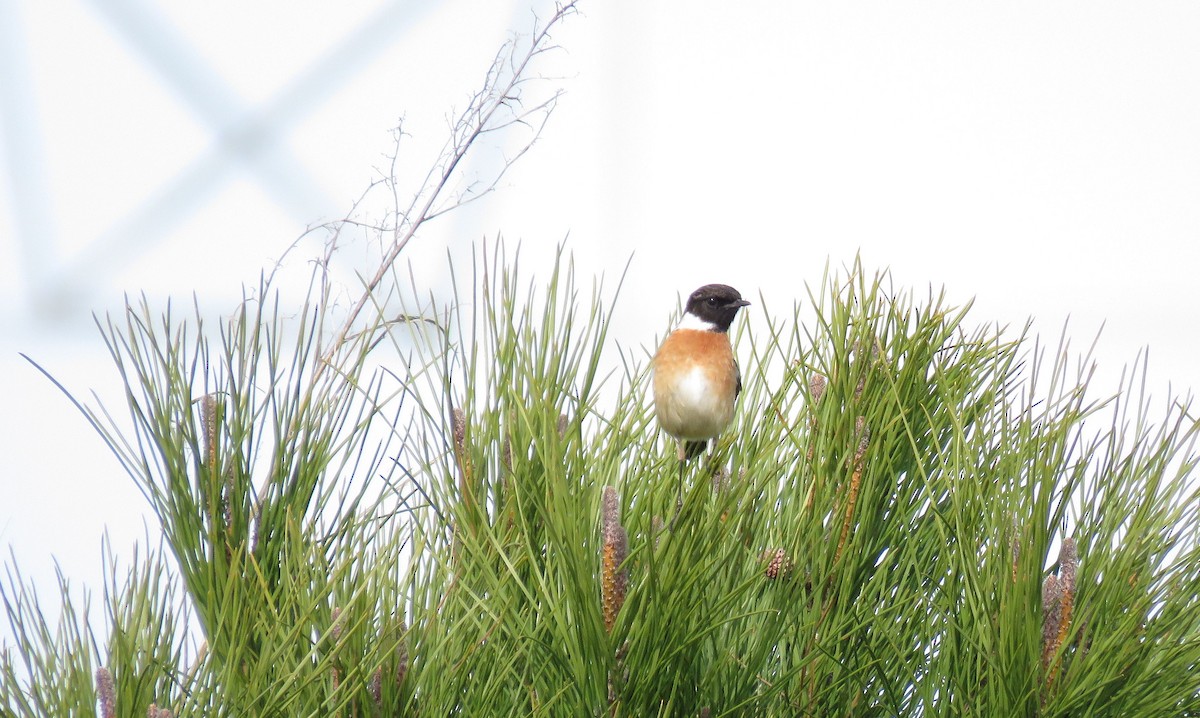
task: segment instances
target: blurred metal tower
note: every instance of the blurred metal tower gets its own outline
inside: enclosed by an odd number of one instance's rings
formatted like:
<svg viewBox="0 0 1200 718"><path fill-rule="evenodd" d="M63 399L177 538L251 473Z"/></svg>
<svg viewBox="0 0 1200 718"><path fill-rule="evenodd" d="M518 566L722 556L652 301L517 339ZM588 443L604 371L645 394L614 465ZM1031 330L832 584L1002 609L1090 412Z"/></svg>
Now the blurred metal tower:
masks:
<svg viewBox="0 0 1200 718"><path fill-rule="evenodd" d="M22 285L19 290L24 312L42 321L54 321L88 307L86 300L101 276L155 243L163 242L171 230L201 208L242 170L251 176L269 198L304 227L318 217L333 215L344 204L326 196L308 169L287 146L287 131L324 103L338 88L389 46L402 41L434 3L385 0L367 18L259 106L249 106L206 60L187 36L179 31L150 0L84 0L85 4L106 21L113 34L131 48L211 134L211 144L118 221L87 238L80 252L64 253L55 219L54 179L46 171L44 138L39 125L34 81L19 0L0 0L0 116L2 123L3 156ZM0 313L0 319L14 320L12 306Z"/></svg>

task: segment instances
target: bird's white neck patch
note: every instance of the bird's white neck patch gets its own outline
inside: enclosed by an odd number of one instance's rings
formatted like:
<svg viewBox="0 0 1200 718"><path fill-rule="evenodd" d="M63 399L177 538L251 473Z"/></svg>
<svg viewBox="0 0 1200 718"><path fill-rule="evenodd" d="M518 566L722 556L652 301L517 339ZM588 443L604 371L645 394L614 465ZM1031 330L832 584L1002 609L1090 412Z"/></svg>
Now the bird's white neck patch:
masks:
<svg viewBox="0 0 1200 718"><path fill-rule="evenodd" d="M718 327L713 323L707 321L689 312L683 314L677 329L687 329L703 331L710 331L714 332L719 331Z"/></svg>

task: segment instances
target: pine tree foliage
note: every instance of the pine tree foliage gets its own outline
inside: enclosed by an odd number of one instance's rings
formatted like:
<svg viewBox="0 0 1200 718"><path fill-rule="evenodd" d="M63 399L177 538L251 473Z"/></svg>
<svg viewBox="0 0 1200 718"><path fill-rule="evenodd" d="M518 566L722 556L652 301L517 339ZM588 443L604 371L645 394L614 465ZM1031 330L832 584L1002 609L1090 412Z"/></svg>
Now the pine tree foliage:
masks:
<svg viewBox="0 0 1200 718"><path fill-rule="evenodd" d="M276 311L243 309L212 340L200 324L135 308L104 332L127 384L131 435L99 411L91 415L160 518L169 561L155 551L112 569L99 622L66 607L55 628L12 567L3 594L19 642L3 652L3 706L12 715L51 715L84 705L142 716L151 704L174 715L1193 715L1200 703L1200 548L1197 542L1196 424L1184 402L1155 413L1132 379L1109 401L1089 400L1086 365L996 329L976 328L941 295L918 301L856 265L827 277L811 293L815 322L765 306L737 338L746 383L737 422L707 459L689 468L684 506L675 513L675 454L655 433L644 361L606 351L613 298L598 287L585 296L562 257L546 280L521 280L515 258L480 262L454 301L379 327L346 371L320 371L321 306L308 308L312 321L284 324Z"/></svg>
<svg viewBox="0 0 1200 718"><path fill-rule="evenodd" d="M441 194L477 135L456 133L432 188L380 227L382 270L364 282L363 301L341 307L328 280L341 226L303 306L284 304L269 277L232 315L218 322L137 301L99 327L126 388L124 411L76 402L154 510L162 536L121 560L108 547L108 578L98 605L61 578L62 613L47 616L33 587L10 560L0 592L14 639L0 651L0 713L6 715L203 716L1183 716L1200 715L1200 510L1195 415L1188 400L1172 397L1159 407L1145 392L1142 364L1106 399L1091 385L1091 361L1017 331L974 325L968 309L937 293L918 297L856 263L796 288L803 306L759 306L734 337L745 383L736 421L707 456L689 465L679 509L675 452L658 432L648 397L648 337L617 337L610 321L620 292L597 282L585 288L563 253L539 277L516 252L458 258L451 296L416 302L430 287L402 288L393 264L424 221L471 198ZM525 65L494 68L479 100L502 114L464 114L485 129L529 126L528 108L553 105L514 101Z"/></svg>

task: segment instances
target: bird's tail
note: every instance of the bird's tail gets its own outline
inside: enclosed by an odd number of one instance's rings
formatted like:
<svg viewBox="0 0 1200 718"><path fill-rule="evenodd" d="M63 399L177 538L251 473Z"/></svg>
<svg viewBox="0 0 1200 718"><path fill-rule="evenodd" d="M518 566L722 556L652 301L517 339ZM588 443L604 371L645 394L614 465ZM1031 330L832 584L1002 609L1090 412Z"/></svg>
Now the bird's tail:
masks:
<svg viewBox="0 0 1200 718"><path fill-rule="evenodd" d="M679 457L680 461L688 461L702 454L707 449L708 443L707 439L697 441L679 441Z"/></svg>

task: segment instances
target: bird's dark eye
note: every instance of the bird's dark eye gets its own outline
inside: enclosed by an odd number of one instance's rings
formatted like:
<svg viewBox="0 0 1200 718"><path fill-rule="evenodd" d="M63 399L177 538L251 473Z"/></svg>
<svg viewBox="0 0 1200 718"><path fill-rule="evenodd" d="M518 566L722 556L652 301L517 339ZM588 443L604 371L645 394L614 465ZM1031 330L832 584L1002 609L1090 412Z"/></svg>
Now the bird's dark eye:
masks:
<svg viewBox="0 0 1200 718"><path fill-rule="evenodd" d="M719 303L716 297L711 296L706 299L706 300L709 305L715 306Z"/></svg>

